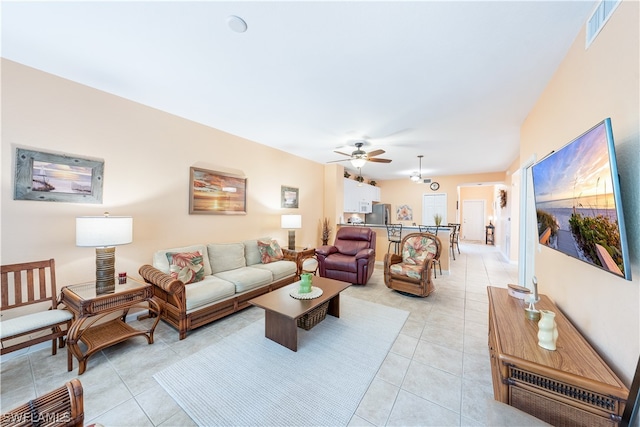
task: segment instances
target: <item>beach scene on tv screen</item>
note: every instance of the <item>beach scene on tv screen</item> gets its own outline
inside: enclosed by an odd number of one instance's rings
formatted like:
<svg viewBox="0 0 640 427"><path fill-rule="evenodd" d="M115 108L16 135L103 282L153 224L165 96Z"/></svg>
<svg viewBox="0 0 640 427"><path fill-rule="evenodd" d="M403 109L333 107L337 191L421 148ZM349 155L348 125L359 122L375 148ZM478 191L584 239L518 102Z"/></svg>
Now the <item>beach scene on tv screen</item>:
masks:
<svg viewBox="0 0 640 427"><path fill-rule="evenodd" d="M624 277L624 269L618 220L613 191L613 186L605 124L602 123L563 148L536 164L532 167L539 239L540 243Z"/></svg>

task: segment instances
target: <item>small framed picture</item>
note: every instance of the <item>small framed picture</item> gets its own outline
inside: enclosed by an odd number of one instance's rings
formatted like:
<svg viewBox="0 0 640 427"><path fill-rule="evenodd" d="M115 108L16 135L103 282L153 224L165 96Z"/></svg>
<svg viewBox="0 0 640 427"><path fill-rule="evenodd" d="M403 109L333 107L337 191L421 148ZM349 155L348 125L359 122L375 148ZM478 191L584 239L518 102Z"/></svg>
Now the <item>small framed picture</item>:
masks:
<svg viewBox="0 0 640 427"><path fill-rule="evenodd" d="M16 148L16 162L14 194L14 200L27 200L84 203L102 203L104 161L87 159L74 156L49 153L26 149Z"/></svg>
<svg viewBox="0 0 640 427"><path fill-rule="evenodd" d="M413 220L413 215L412 208L408 205L404 204L406 205L402 205L398 206L396 213L397 213L397 220L405 221L409 221Z"/></svg>
<svg viewBox="0 0 640 427"><path fill-rule="evenodd" d="M283 186L281 186L281 208L298 208L299 192L298 188Z"/></svg>

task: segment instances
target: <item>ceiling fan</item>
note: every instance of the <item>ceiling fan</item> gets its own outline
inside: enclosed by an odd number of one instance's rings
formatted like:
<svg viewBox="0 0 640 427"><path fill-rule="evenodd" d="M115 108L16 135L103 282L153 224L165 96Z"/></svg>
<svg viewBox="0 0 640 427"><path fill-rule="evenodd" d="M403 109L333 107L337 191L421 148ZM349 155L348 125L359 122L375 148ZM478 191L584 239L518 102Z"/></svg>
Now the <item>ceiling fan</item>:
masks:
<svg viewBox="0 0 640 427"><path fill-rule="evenodd" d="M349 154L338 151L334 151L335 153L350 157L350 159L345 159L333 161L327 163L338 162L349 160L354 168L361 168L367 161L372 162L385 163L389 163L393 160L388 159L378 158L374 157L385 153L385 151L381 149L371 151L367 153L366 151L362 150L362 146L366 143L363 141L356 141L355 144L356 150Z"/></svg>

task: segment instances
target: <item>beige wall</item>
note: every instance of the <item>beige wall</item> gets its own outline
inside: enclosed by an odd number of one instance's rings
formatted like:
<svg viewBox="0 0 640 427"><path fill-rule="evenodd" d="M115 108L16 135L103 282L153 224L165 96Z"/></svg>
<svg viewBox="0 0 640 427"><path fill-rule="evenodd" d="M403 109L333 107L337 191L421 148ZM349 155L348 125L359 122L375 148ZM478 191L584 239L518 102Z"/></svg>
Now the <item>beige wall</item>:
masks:
<svg viewBox="0 0 640 427"><path fill-rule="evenodd" d="M413 211L413 221L398 221L405 225L418 224L422 224L422 199L424 194L447 194L447 218L443 218L443 223L457 223L459 219L457 207L461 206L463 198L458 205L458 192L460 186L476 186L480 183L500 183L504 181L506 175L502 172L494 173L458 175L435 177L431 178L440 184L439 190L435 192L430 189L428 184L416 184L408 179L382 181L377 184L381 188L382 202L391 204L393 221L396 222L396 209L401 205L409 205ZM491 196L493 185L491 185L482 197L486 200L488 213L493 201ZM429 223L433 223L432 219Z"/></svg>
<svg viewBox="0 0 640 427"><path fill-rule="evenodd" d="M324 167L325 180L324 183L324 217L328 219L331 229L329 236L328 243L333 243L337 229L336 224L338 224L339 220L343 215L344 203L344 190L343 179L344 169L342 165L330 164Z"/></svg>
<svg viewBox="0 0 640 427"><path fill-rule="evenodd" d="M75 216L100 215L107 210L113 215L131 215L134 220L133 244L118 247L116 251L116 268L134 275L142 264L151 262L152 253L157 249L197 243L237 241L271 235L282 243L287 242L287 231L280 228L280 215L285 212L302 214L303 228L295 233L299 245L318 245L324 202L324 166L211 128L2 59L2 63L1 258L2 264L56 258L58 286L92 280L95 276L95 250L75 246ZM82 204L13 200L13 159L16 146L105 160L103 204ZM247 178L247 215L237 216L207 215L188 215L188 192L189 170L191 166L243 173ZM299 209L280 209L281 185L299 188Z"/></svg>
<svg viewBox="0 0 640 427"><path fill-rule="evenodd" d="M622 189L622 195L631 255L633 281L627 281L546 247L538 247L535 256L535 273L538 279L540 292L550 296L629 386L638 360L640 349L639 309L640 305L640 274L638 257L640 253L640 191L640 167L639 50L639 2L624 0L589 49L585 50L584 28L578 35L570 50L527 118L521 129L521 163L534 155L539 159L549 152L562 146L607 117L611 116Z"/></svg>

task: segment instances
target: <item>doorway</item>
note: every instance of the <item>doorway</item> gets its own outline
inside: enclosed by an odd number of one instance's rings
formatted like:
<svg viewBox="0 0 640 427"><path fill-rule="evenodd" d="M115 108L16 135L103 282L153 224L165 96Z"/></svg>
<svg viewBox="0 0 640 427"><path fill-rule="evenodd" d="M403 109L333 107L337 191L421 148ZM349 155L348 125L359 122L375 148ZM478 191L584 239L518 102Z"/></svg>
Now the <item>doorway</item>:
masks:
<svg viewBox="0 0 640 427"><path fill-rule="evenodd" d="M484 228L485 206L485 200L465 200L463 203L463 216L461 228L461 238L465 240L484 241Z"/></svg>

